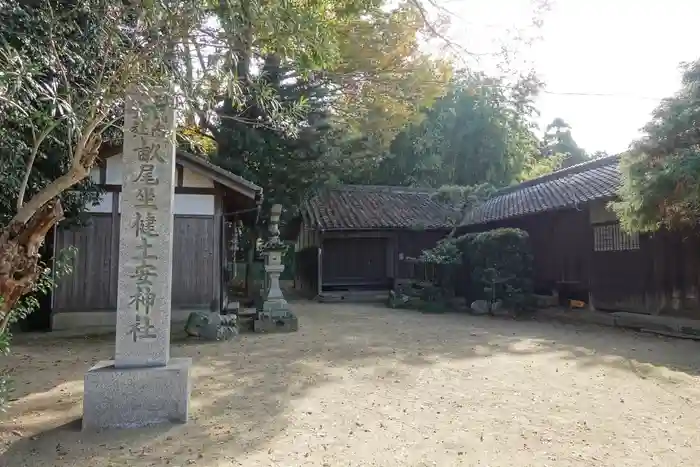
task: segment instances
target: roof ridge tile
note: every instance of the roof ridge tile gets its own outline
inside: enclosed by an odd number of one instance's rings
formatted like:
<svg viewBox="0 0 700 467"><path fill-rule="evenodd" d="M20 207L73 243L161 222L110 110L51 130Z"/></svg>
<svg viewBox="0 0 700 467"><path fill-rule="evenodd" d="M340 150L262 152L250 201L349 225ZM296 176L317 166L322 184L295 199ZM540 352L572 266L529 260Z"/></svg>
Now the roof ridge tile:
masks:
<svg viewBox="0 0 700 467"><path fill-rule="evenodd" d="M309 223L324 230L337 229L357 230L364 229L386 229L418 227L429 228L449 228L453 225L448 218L459 212L456 206L451 206L437 202L432 197L438 190L412 189L405 187L392 187L353 185L336 186L320 188L312 193L302 205L302 217L309 217Z"/></svg>
<svg viewBox="0 0 700 467"><path fill-rule="evenodd" d="M583 203L598 199L611 198L615 196L620 185L619 156L608 156L564 169L499 191L492 198L466 213L460 225L464 226L487 223L514 217L519 217L530 214L569 207L573 207Z"/></svg>

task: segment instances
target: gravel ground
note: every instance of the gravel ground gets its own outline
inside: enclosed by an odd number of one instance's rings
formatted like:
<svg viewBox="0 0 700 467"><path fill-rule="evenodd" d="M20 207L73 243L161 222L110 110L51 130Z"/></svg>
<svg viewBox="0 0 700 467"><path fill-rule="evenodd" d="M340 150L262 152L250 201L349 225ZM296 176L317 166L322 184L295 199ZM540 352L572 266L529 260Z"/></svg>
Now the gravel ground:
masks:
<svg viewBox="0 0 700 467"><path fill-rule="evenodd" d="M427 315L364 305L294 303L301 324L299 333L284 335L244 335L238 341L206 344L175 340L172 355L194 358L191 422L186 425L83 435L79 430L83 373L94 361L111 356L112 340L108 337L58 339L51 335L19 337L12 356L4 360L14 372L17 399L3 417L0 432L0 466L209 466L485 466L532 467L557 466L697 466L697 448L700 444L699 344L598 327L456 315Z"/></svg>

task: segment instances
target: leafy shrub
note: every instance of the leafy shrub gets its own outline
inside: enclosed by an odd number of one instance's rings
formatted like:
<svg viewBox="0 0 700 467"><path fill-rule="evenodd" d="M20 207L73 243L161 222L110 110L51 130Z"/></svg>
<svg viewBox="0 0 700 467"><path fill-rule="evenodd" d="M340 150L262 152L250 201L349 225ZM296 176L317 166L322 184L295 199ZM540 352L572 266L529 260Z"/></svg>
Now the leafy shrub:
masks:
<svg viewBox="0 0 700 467"><path fill-rule="evenodd" d="M457 243L463 254L463 261L470 273L469 295L471 300L482 299L493 302L501 299L507 307L518 311L527 307L532 296L533 288L533 258L527 232L519 229L504 228L480 233L463 235L457 239Z"/></svg>
<svg viewBox="0 0 700 467"><path fill-rule="evenodd" d="M442 287L425 283L405 282L401 284L398 284L396 288L390 292L388 300L388 306L392 308L409 309L419 310L426 313L444 313L450 308L449 297L445 295L445 291Z"/></svg>
<svg viewBox="0 0 700 467"><path fill-rule="evenodd" d="M472 185L444 185L439 188L437 193L433 197L436 201L455 206L464 206L465 208L474 207L482 203L492 197L497 190L496 186L487 183Z"/></svg>
<svg viewBox="0 0 700 467"><path fill-rule="evenodd" d="M458 264L462 262L461 253L457 244L457 239L453 238L444 238L446 239L439 240L434 248L426 250L423 250L419 259L425 263L444 264Z"/></svg>

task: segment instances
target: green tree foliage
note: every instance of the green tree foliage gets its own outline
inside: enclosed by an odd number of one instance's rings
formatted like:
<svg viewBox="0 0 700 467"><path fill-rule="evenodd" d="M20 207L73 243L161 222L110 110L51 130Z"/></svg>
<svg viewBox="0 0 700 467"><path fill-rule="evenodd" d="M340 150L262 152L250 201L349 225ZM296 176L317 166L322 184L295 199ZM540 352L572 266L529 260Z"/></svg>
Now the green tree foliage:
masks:
<svg viewBox="0 0 700 467"><path fill-rule="evenodd" d="M462 264L462 254L457 245L456 239L452 238L446 238L438 241L434 248L422 251L419 259L425 263L440 264Z"/></svg>
<svg viewBox="0 0 700 467"><path fill-rule="evenodd" d="M230 1L209 0L202 2L206 12L179 50L177 66L187 101L187 124L215 140L221 119L234 119L250 124L285 128L285 116L273 88L265 86L269 82L256 78L264 61L273 54L285 67L293 69L305 78L312 72L328 68L339 61L340 49L343 45L342 27L358 15L363 13L371 3L367 0L358 0L306 2L257 2L253 0L238 0Z"/></svg>
<svg viewBox="0 0 700 467"><path fill-rule="evenodd" d="M0 0L0 13L4 28L0 37L0 163L8 182L0 199L0 297L0 334L6 331L21 298L34 289L43 272L39 251L47 232L66 216L66 209L76 211L96 198L97 192L86 179L97 159L118 152L124 95L130 89L137 89L148 97L154 88L171 82L175 51L203 13L200 3L116 2L105 0L82 0L32 1Z"/></svg>
<svg viewBox="0 0 700 467"><path fill-rule="evenodd" d="M628 152L622 155L621 167L623 182L620 192L620 201L612 204L624 227L631 231L653 231L663 226L673 228L696 225L700 219L700 116L700 60L683 65L682 88L672 97L663 100L653 113L651 121L643 128L647 135L633 144Z"/></svg>
<svg viewBox="0 0 700 467"><path fill-rule="evenodd" d="M471 281L470 288L476 299L485 299L491 301L502 300L504 304L517 310L524 308L533 292L533 258L528 233L519 229L504 228L475 234L468 234L456 240L463 254L463 258L468 268L471 272Z"/></svg>
<svg viewBox="0 0 700 467"><path fill-rule="evenodd" d="M69 86L85 86L93 75L100 72L100 60L104 58L96 45L99 41L99 29L82 28L81 25L96 21L98 13L77 2L64 2L60 23L47 14L40 2L4 1L0 10L0 21L4 25L0 34L0 62L7 66L15 65L14 70L7 69L0 81L4 83L3 95L8 99L13 89L23 84L19 72L32 73L36 78L23 83L30 89L15 95L14 105L5 104L0 112L0 170L4 174L3 189L0 193L0 225L7 225L17 211L17 202L25 178L24 197L29 198L67 171L70 163L67 142L62 136L67 134L69 123L58 104L67 105L56 87L56 66L70 66ZM59 194L68 219L77 217L84 206L97 200L98 190L87 178L76 184L73 190ZM56 36L62 39L61 49L54 53L48 48ZM45 131L47 136L42 140L38 139ZM25 170L31 160L32 170ZM37 106L38 99L44 100Z"/></svg>
<svg viewBox="0 0 700 467"><path fill-rule="evenodd" d="M287 128L279 128L266 125L253 125L246 123L246 119L252 118L251 111L265 116L265 110L251 106L240 112L232 107L227 111L241 118L224 118L216 132L217 153L213 157L214 162L264 187L266 205L280 203L288 206L300 202L302 193L315 184L322 183L331 170L331 150L329 144L333 130L329 121L330 116L325 101L329 92L326 80L319 76L303 77L295 71L281 65L279 57L271 55L266 58L260 74L251 78L254 82L261 81L260 88L267 87L275 91L281 110L290 109L284 123ZM306 103L302 108L291 111L300 102Z"/></svg>
<svg viewBox="0 0 700 467"><path fill-rule="evenodd" d="M285 48L267 39L266 24L251 22L252 44L245 53L238 51L236 74L247 78L238 82L244 90L239 100L225 99L216 103L214 113L199 112L196 119L201 133L210 137L215 143L215 162L255 182L265 189L265 203L280 202L286 206L295 205L309 188L337 179L339 175L367 165L402 126L419 115L418 109L431 101L444 90L444 78L449 75L449 66L419 51L420 33L426 29L426 22L415 5L407 3L388 9L379 4L354 2L352 8L345 8L340 18L324 26L333 31L337 46L326 60L316 63L289 57ZM275 96L275 106L260 104L268 94Z"/></svg>
<svg viewBox="0 0 700 467"><path fill-rule="evenodd" d="M389 152L376 166L369 169L370 173L360 175L365 179L370 178L376 183L394 185L413 185L437 187L448 185L470 186L485 183L495 186L504 186L531 176L536 176L556 168L557 158L548 159L541 157L533 120L536 113L533 102L541 84L534 76L524 76L513 86L507 86L503 79L492 78L481 74L460 73L453 80L447 94L426 111L422 121L410 125L396 136L390 146Z"/></svg>
<svg viewBox="0 0 700 467"><path fill-rule="evenodd" d="M421 49L421 39L433 36L438 33L439 25L427 21L424 10L417 1L404 1L389 9L378 4L361 16L348 23L342 30L344 38L339 63L327 72L338 91L332 105L338 123L346 128L351 134L361 138L375 155L388 147L395 135L409 123L420 120L422 109L431 105L439 97L445 94L452 72L450 62L433 57Z"/></svg>
<svg viewBox="0 0 700 467"><path fill-rule="evenodd" d="M496 187L488 183L477 184L465 186L455 185L444 185L439 188L435 196L436 200L447 204L456 205L464 204L468 207L476 206L491 197L496 191Z"/></svg>
<svg viewBox="0 0 700 467"><path fill-rule="evenodd" d="M434 197L438 201L450 206L455 207L454 214L444 221L449 225L454 226L446 239L451 239L454 235L465 213L481 204L490 198L497 192L497 188L493 185L489 183L482 183L473 185L444 185L440 187Z"/></svg>
<svg viewBox="0 0 700 467"><path fill-rule="evenodd" d="M606 151L596 151L589 155L591 160L612 156Z"/></svg>
<svg viewBox="0 0 700 467"><path fill-rule="evenodd" d="M455 238L449 237L439 241L435 247L422 252L421 260L427 263L438 264L461 264L470 272L466 286L469 301L485 299L490 302L502 301L505 305L517 311L527 308L533 293L533 259L532 250L527 232L519 229L502 228L480 233L468 234ZM465 277L462 273L457 277Z"/></svg>
<svg viewBox="0 0 700 467"><path fill-rule="evenodd" d="M556 118L547 126L543 141L543 150L546 156L563 159L562 166L567 167L587 161L589 158L584 149L578 146L572 135L570 125L561 118Z"/></svg>
<svg viewBox="0 0 700 467"><path fill-rule="evenodd" d="M516 183L534 179L548 174L560 169L564 166L564 155L560 154L548 155L542 155L535 153L528 153L525 157L522 170L515 178Z"/></svg>

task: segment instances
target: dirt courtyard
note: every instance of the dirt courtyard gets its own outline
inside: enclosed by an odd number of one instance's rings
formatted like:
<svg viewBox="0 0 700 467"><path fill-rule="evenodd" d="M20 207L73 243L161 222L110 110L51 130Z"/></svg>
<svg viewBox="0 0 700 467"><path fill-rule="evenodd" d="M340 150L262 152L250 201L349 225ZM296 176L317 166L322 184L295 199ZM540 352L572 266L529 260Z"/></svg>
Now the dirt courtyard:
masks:
<svg viewBox="0 0 700 467"><path fill-rule="evenodd" d="M112 356L112 337L58 339L50 335L18 337L12 357L2 359L14 372L16 402L0 418L0 466L229 466L511 466L698 466L697 450L700 445L700 344L602 328L449 314L431 315L364 305L298 303L293 304L300 321L300 332L286 335L244 335L234 342L203 343L174 339L172 355L194 358L191 421L187 425L87 434L79 432L83 372L95 361Z"/></svg>

